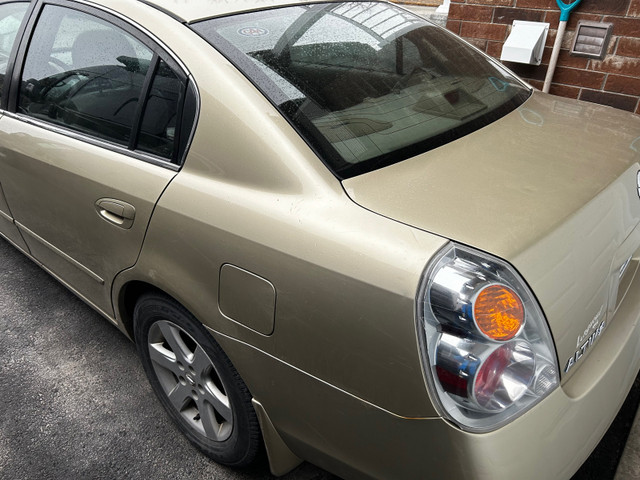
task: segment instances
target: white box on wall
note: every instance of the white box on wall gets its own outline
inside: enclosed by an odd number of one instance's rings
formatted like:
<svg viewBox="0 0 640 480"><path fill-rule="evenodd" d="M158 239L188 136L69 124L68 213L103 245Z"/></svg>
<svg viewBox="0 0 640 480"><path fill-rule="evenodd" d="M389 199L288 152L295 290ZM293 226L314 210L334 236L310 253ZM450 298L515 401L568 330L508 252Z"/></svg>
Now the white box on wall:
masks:
<svg viewBox="0 0 640 480"><path fill-rule="evenodd" d="M550 23L514 20L511 32L504 44L501 55L500 60L527 64L540 65L549 28Z"/></svg>

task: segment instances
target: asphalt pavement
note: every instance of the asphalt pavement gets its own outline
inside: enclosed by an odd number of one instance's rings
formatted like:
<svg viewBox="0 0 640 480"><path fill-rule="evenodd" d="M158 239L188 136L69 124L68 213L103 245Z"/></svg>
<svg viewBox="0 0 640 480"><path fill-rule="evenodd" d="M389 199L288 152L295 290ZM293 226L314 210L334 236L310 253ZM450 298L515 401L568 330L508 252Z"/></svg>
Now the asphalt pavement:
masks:
<svg viewBox="0 0 640 480"><path fill-rule="evenodd" d="M273 479L265 463L249 471L238 471L219 466L202 455L185 439L167 417L148 384L134 346L123 334L0 237L0 480L177 479L258 480ZM336 477L309 464L304 464L282 479L287 480L330 480Z"/></svg>

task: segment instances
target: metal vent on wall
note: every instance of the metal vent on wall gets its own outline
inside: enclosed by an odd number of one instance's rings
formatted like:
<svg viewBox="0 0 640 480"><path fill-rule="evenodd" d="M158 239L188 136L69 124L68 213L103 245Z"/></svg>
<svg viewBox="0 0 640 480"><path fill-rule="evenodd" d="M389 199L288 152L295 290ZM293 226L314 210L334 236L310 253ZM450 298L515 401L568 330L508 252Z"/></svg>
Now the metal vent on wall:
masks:
<svg viewBox="0 0 640 480"><path fill-rule="evenodd" d="M573 44L570 53L575 56L579 56L602 60L606 55L613 27L613 23L602 23L585 21L581 20L578 23Z"/></svg>

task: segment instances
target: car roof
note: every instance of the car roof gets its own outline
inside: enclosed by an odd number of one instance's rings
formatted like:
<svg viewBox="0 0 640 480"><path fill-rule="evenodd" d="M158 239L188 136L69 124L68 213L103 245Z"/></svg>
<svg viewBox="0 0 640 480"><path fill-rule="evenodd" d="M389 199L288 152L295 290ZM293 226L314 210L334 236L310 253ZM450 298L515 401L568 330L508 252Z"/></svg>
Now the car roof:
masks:
<svg viewBox="0 0 640 480"><path fill-rule="evenodd" d="M139 0L144 3L155 7L181 20L189 23L197 20L253 10L264 9L287 5L292 5L310 3L317 3L323 0L187 0Z"/></svg>

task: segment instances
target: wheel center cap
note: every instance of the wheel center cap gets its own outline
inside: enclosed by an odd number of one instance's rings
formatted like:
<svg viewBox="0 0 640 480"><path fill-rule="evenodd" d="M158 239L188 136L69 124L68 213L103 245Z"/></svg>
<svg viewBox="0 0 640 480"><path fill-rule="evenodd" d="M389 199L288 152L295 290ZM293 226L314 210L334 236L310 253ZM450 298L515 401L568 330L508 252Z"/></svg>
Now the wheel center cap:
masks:
<svg viewBox="0 0 640 480"><path fill-rule="evenodd" d="M187 381L188 381L190 385L195 386L196 383L195 380L191 374L187 374L185 377Z"/></svg>

